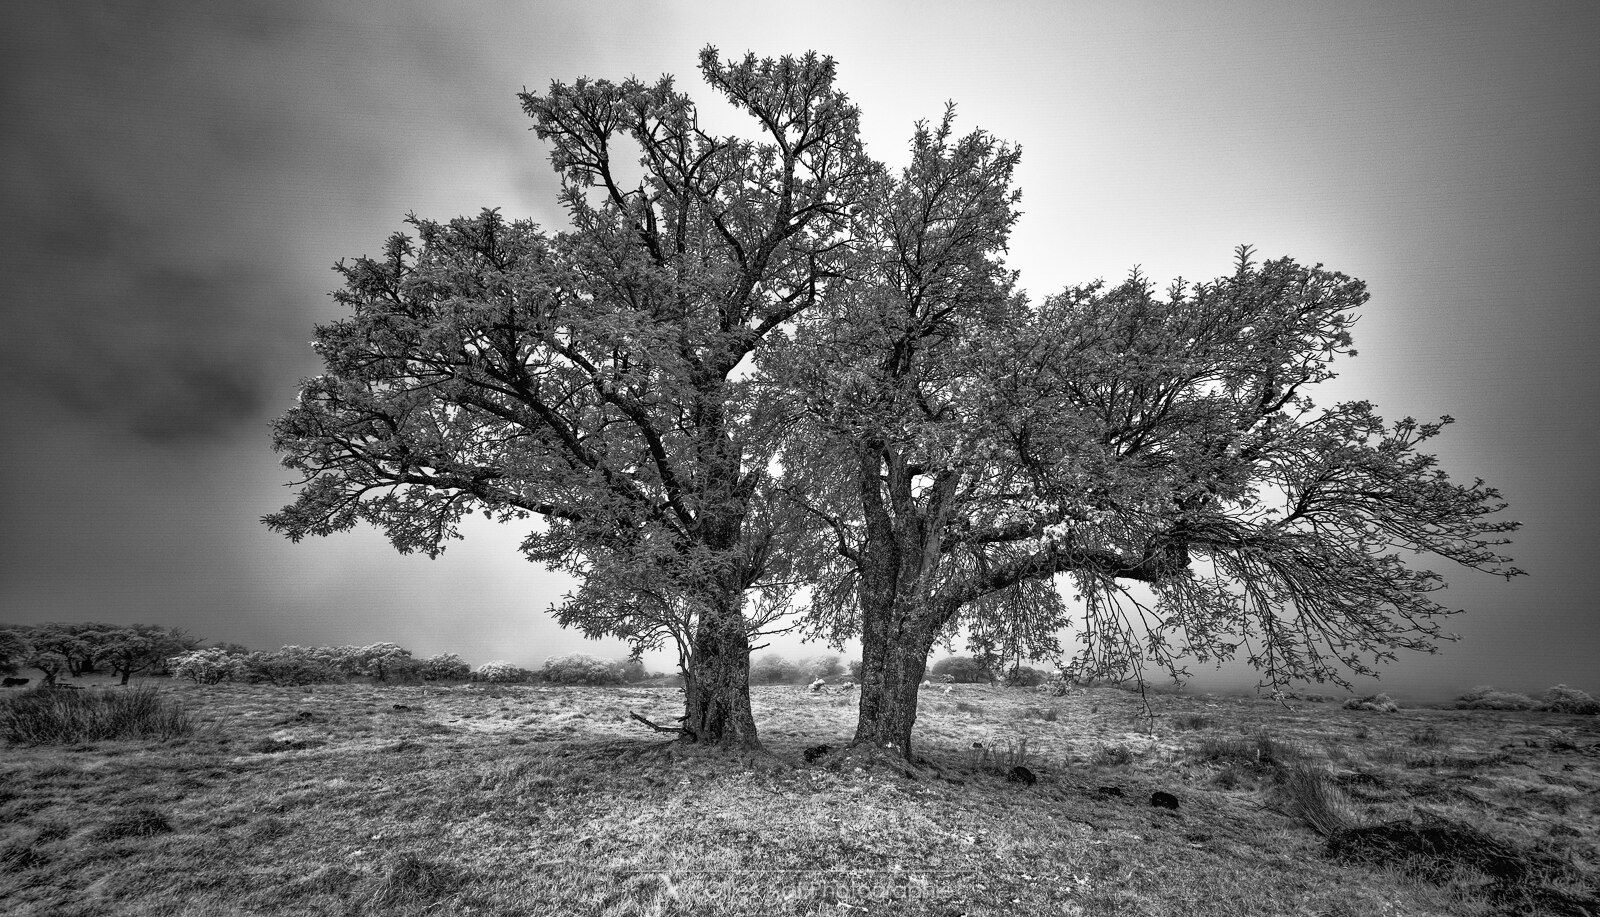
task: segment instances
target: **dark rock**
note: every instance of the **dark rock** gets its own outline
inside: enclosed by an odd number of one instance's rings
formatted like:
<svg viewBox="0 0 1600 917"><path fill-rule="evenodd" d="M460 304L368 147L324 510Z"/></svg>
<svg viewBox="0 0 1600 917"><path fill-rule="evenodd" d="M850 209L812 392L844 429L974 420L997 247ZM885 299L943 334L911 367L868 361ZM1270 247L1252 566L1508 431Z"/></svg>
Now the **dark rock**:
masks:
<svg viewBox="0 0 1600 917"><path fill-rule="evenodd" d="M30 678L5 677L4 680L4 687L18 687L26 685L30 682Z"/></svg>
<svg viewBox="0 0 1600 917"><path fill-rule="evenodd" d="M1095 794L1102 798L1120 798L1126 796L1121 787L1115 786L1101 786L1096 789Z"/></svg>
<svg viewBox="0 0 1600 917"><path fill-rule="evenodd" d="M1175 810L1179 809L1179 801L1174 795L1161 791L1157 791L1151 795L1151 805L1157 807Z"/></svg>
<svg viewBox="0 0 1600 917"><path fill-rule="evenodd" d="M1032 771L1024 766L1019 765L1013 767L1008 773L1006 778L1008 782L1020 783L1026 785L1032 785L1036 783L1037 777Z"/></svg>
<svg viewBox="0 0 1600 917"><path fill-rule="evenodd" d="M830 745L824 744L818 745L806 748L803 752L803 758L806 763L814 763L825 756L832 750Z"/></svg>

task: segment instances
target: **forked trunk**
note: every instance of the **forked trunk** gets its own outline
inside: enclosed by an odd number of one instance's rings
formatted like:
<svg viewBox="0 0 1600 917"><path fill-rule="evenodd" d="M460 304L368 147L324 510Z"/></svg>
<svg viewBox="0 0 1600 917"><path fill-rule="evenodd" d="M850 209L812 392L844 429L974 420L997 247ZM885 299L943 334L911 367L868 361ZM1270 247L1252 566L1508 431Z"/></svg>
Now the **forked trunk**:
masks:
<svg viewBox="0 0 1600 917"><path fill-rule="evenodd" d="M749 688L749 642L744 619L732 600L723 600L700 616L685 667L685 711L682 740L701 745L719 745L750 749L761 748L751 707Z"/></svg>
<svg viewBox="0 0 1600 917"><path fill-rule="evenodd" d="M852 744L897 752L909 761L913 761L911 737L917 714L918 692L938 630L915 620L908 622L898 615L883 615L863 632L862 684L857 728Z"/></svg>

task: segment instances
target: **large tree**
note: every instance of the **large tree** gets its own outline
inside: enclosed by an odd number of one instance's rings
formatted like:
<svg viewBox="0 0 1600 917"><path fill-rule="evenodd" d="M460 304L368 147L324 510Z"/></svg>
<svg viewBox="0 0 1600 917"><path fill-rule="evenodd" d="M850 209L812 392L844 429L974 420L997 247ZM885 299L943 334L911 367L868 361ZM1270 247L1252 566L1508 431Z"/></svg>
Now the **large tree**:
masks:
<svg viewBox="0 0 1600 917"><path fill-rule="evenodd" d="M857 111L834 85L833 60L816 56L725 61L710 47L699 60L705 80L759 126L758 140L706 134L692 102L672 82L583 80L520 96L560 175L570 230L551 235L492 211L442 224L412 217L418 238L395 235L380 257L339 264L346 285L335 296L352 314L315 332L327 371L303 384L299 404L278 420L273 444L305 478L295 502L264 521L295 540L370 523L385 530L398 550L439 553L466 513L481 511L503 521L538 517L522 549L529 559L574 573L581 585L559 611L564 623L633 640L677 639L686 678L685 739L757 747L748 693L751 594L786 595L791 528L773 497L772 456L788 407L742 376L773 333L815 302L850 255L852 208L878 181L880 170L860 149ZM630 147L643 177L624 179L630 168Z"/></svg>
<svg viewBox="0 0 1600 917"><path fill-rule="evenodd" d="M1273 684L1365 673L1400 648L1432 650L1445 609L1430 599L1441 577L1409 565L1422 554L1505 575L1518 573L1496 549L1517 523L1489 519L1504 506L1490 486L1452 482L1419 447L1447 424L1384 423L1364 401L1317 409L1305 391L1332 376L1330 361L1351 351L1349 329L1368 294L1359 280L1285 259L1258 264L1241 248L1233 274L1197 287L1176 283L1163 300L1139 275L1112 289L1093 283L1031 305L1022 302L999 261L1014 214L1009 181L1016 153L980 131L956 140L949 116L913 138L913 162L872 213L872 266L832 289L828 305L803 315L794 346L767 364L803 397L810 421L785 452L790 496L831 527L836 557L817 572L813 611L822 633L861 638L863 687L855 746L909 756L919 685L930 649L964 622L989 646L1048 645L1069 616L1055 579L1067 574L1087 609L1078 668L1126 673L1150 658L1180 676L1183 657L1229 658L1242 653Z"/></svg>

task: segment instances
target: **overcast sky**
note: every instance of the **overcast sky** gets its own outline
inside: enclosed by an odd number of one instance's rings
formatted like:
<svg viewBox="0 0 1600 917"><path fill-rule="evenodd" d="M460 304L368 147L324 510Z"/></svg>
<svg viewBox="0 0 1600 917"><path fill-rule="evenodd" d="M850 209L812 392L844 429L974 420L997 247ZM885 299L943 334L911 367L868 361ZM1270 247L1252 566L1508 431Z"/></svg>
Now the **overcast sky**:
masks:
<svg viewBox="0 0 1600 917"><path fill-rule="evenodd" d="M556 652L621 653L558 630L544 612L567 582L519 558L521 532L480 524L438 561L400 556L372 529L292 545L258 522L293 497L269 444L268 425L319 365L307 344L314 324L335 318L333 262L375 251L408 211L442 219L491 207L559 229L555 175L514 94L577 78L678 75L680 87L705 104L696 51L833 54L842 86L860 106L871 153L899 167L915 120L935 118L954 99L961 124L1021 143L1023 205L1010 260L1035 296L1099 277L1119 281L1135 264L1156 281L1226 274L1236 243L1362 277L1373 295L1355 332L1359 354L1318 400L1369 397L1387 418L1456 416L1437 449L1454 476L1498 485L1525 526L1510 553L1532 575L1512 582L1445 568L1458 641L1436 657L1404 656L1377 687L1424 694L1488 683L1531 691L1562 681L1600 693L1600 610L1592 581L1600 539L1600 492L1595 459L1600 333L1600 4L1377 2L685 3L81 2L10 0L0 13L1 309L0 621L150 621L252 646L397 641L414 650L536 666Z"/></svg>

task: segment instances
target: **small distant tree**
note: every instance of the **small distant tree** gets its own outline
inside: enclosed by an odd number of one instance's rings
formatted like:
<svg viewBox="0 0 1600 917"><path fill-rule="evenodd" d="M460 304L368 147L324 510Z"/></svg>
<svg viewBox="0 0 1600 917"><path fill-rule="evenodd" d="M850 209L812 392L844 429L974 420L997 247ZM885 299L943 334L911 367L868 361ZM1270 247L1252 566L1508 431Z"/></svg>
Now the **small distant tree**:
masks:
<svg viewBox="0 0 1600 917"><path fill-rule="evenodd" d="M623 683L622 665L614 661L580 653L575 653L549 659L545 662L542 673L545 680L555 684L582 685L607 685Z"/></svg>
<svg viewBox="0 0 1600 917"><path fill-rule="evenodd" d="M483 664L473 671L471 677L473 681L498 684L527 683L537 679L536 673L505 661L491 661Z"/></svg>
<svg viewBox="0 0 1600 917"><path fill-rule="evenodd" d="M280 686L295 686L343 682L347 676L333 664L331 656L317 648L290 645L273 652L255 652L244 658L242 668L244 677L251 682L265 682Z"/></svg>
<svg viewBox="0 0 1600 917"><path fill-rule="evenodd" d="M937 661L930 666L927 672L936 679L957 683L992 683L995 679L994 673L978 659L970 656L952 656Z"/></svg>
<svg viewBox="0 0 1600 917"><path fill-rule="evenodd" d="M89 632L84 635L94 648L93 653L96 661L109 667L114 675L120 676L120 685L128 685L132 675L162 669L169 658L196 648L201 642L181 629L144 624L135 624L129 627L111 628Z"/></svg>
<svg viewBox="0 0 1600 917"><path fill-rule="evenodd" d="M752 660L750 671L751 684L769 685L795 683L800 679L802 673L799 667L792 662L777 654L765 654Z"/></svg>
<svg viewBox="0 0 1600 917"><path fill-rule="evenodd" d="M835 653L803 659L799 664L803 682L809 682L819 678L826 678L843 673L846 669L842 658Z"/></svg>
<svg viewBox="0 0 1600 917"><path fill-rule="evenodd" d="M228 655L237 656L244 656L249 655L250 651L246 646L239 643L220 641L212 643L211 648L218 649Z"/></svg>
<svg viewBox="0 0 1600 917"><path fill-rule="evenodd" d="M367 675L385 683L395 676L403 676L411 671L412 655L410 651L392 642L383 642L360 647L343 647L356 674Z"/></svg>
<svg viewBox="0 0 1600 917"><path fill-rule="evenodd" d="M21 631L9 628L0 628L0 673L13 676L26 662L33 651L32 646Z"/></svg>
<svg viewBox="0 0 1600 917"><path fill-rule="evenodd" d="M642 659L635 657L630 657L618 663L624 683L635 683L651 677Z"/></svg>

